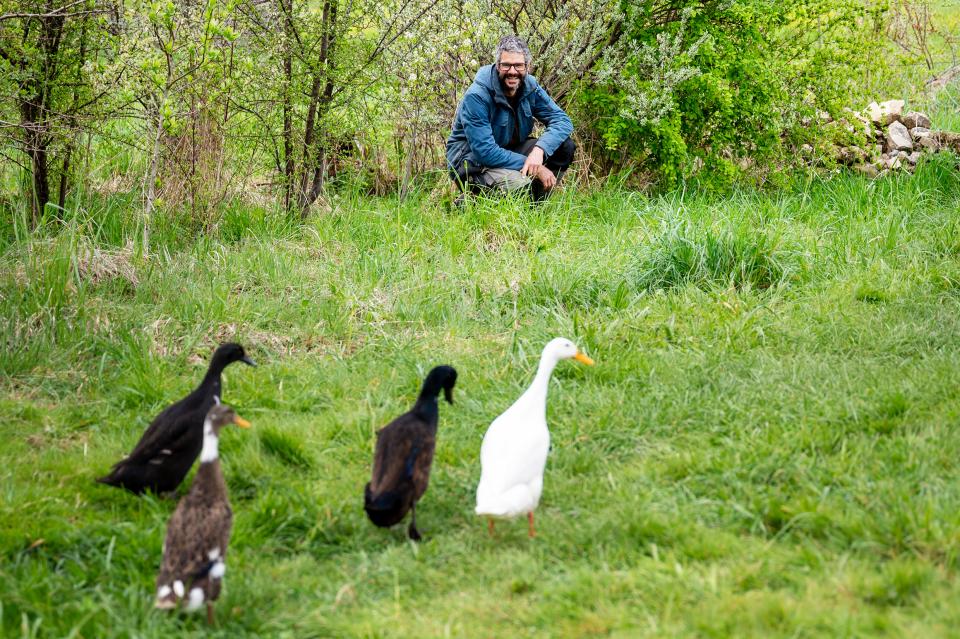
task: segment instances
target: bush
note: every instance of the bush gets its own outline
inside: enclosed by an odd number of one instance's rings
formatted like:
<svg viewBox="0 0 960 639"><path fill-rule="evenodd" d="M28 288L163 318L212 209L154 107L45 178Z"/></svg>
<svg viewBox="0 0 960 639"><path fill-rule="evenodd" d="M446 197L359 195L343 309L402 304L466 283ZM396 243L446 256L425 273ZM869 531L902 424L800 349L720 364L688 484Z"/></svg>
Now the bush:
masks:
<svg viewBox="0 0 960 639"><path fill-rule="evenodd" d="M730 3L687 4L669 24L651 27L650 17L638 11L627 12L624 38L611 50L596 81L584 87L575 106L590 135L602 141L601 163L609 167L630 161L652 172L661 186L667 189L698 173L701 183L724 190L745 174L762 175L792 161L783 140L803 138L804 121L818 110L834 112L860 94L858 81L882 44L882 33L868 28L880 9L872 4L807 0L798 3L756 3L737 0Z"/></svg>

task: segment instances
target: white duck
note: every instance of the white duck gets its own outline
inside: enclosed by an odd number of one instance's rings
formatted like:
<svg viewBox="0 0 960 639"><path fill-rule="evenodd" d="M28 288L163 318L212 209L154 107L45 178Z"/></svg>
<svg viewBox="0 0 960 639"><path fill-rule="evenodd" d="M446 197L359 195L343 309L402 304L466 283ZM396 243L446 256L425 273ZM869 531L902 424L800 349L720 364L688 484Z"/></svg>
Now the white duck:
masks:
<svg viewBox="0 0 960 639"><path fill-rule="evenodd" d="M546 345L542 353L537 373L530 387L504 412L492 422L484 437L481 449L481 477L477 490L476 514L488 517L489 533L494 532L494 518L511 518L524 514L528 515L529 537L535 536L533 514L542 493L543 475L550 443L550 435L546 420L546 401L549 379L559 360L572 358L591 366L594 361L585 355L567 338L555 338Z"/></svg>

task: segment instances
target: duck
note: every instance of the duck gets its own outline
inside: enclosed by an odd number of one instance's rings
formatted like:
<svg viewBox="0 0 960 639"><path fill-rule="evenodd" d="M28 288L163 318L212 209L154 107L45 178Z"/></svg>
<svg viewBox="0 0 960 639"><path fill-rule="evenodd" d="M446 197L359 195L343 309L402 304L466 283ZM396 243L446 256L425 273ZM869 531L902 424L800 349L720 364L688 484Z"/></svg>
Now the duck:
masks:
<svg viewBox="0 0 960 639"><path fill-rule="evenodd" d="M412 409L395 419L378 431L371 480L364 488L364 508L370 521L378 527L390 527L403 520L408 511L412 513L407 536L414 541L420 541L422 537L416 526L416 505L427 489L435 448L438 423L438 396L442 388L447 403L453 404L452 392L457 378L457 372L452 366L442 365L432 369L425 378L421 391Z"/></svg>
<svg viewBox="0 0 960 639"><path fill-rule="evenodd" d="M225 572L225 557L231 532L233 516L219 458L218 446L220 431L230 423L245 429L250 427L250 423L237 415L231 407L218 403L207 413L203 426L199 468L189 491L179 502L168 522L163 549L163 557L156 583L155 608L160 609L175 609L180 604L188 611L198 610L206 603L208 624L214 624L213 602L219 597Z"/></svg>
<svg viewBox="0 0 960 639"><path fill-rule="evenodd" d="M535 538L534 513L541 497L546 460L550 445L550 434L546 419L546 403L549 379L560 360L573 359L586 365L593 365L594 361L586 355L569 339L558 337L545 344L535 378L525 392L505 411L490 424L483 438L480 455L481 475L476 494L476 514L487 518L489 533L494 535L494 519L510 519L526 514L528 519L528 535Z"/></svg>
<svg viewBox="0 0 960 639"><path fill-rule="evenodd" d="M246 354L242 346L235 343L224 343L215 350L206 374L198 387L184 398L169 406L154 418L130 454L114 465L110 473L96 480L101 483L125 489L139 495L149 490L158 494L174 491L181 483L200 453L203 442L205 418L210 409L220 402L222 370L233 362L242 362L250 366L257 365Z"/></svg>

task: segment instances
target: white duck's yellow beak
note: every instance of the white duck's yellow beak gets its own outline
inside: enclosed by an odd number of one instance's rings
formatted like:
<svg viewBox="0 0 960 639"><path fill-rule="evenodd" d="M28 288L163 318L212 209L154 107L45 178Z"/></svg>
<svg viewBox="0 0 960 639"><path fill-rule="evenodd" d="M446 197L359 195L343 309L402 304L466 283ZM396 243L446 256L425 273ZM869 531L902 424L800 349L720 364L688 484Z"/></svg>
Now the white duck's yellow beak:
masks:
<svg viewBox="0 0 960 639"><path fill-rule="evenodd" d="M594 365L595 361L581 352L579 350L573 358L584 364L589 365Z"/></svg>
<svg viewBox="0 0 960 639"><path fill-rule="evenodd" d="M248 421L236 415L233 423L239 427L246 429L251 427L251 423Z"/></svg>

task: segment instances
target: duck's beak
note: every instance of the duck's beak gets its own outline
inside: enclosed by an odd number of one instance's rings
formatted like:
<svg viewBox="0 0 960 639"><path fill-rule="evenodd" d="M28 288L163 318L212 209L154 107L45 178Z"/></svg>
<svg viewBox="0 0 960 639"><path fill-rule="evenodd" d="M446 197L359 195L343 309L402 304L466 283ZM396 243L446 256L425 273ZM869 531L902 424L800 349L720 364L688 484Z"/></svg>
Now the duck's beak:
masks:
<svg viewBox="0 0 960 639"><path fill-rule="evenodd" d="M246 429L251 427L251 423L248 421L236 415L233 423L239 427Z"/></svg>
<svg viewBox="0 0 960 639"><path fill-rule="evenodd" d="M584 364L589 365L594 365L594 360L587 356L582 352L578 351L574 357L578 361Z"/></svg>
<svg viewBox="0 0 960 639"><path fill-rule="evenodd" d="M254 361L250 358L247 356L245 356L239 360L246 364L253 367L257 367Z"/></svg>
<svg viewBox="0 0 960 639"><path fill-rule="evenodd" d="M452 387L446 387L445 389L444 387L444 392L445 398L448 403L452 405L454 403L452 393Z"/></svg>

